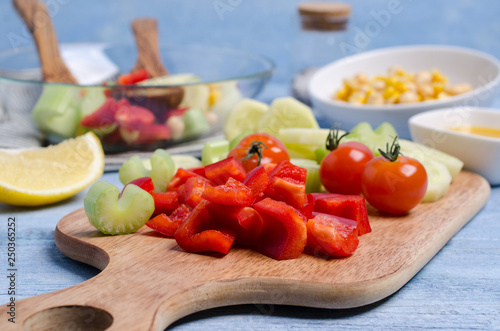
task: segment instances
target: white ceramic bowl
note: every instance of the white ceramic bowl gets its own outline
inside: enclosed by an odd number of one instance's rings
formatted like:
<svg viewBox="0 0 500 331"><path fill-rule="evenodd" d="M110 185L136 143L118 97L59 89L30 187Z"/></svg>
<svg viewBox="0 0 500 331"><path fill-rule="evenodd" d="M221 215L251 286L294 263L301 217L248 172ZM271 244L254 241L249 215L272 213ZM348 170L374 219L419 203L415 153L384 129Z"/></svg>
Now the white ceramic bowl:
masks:
<svg viewBox="0 0 500 331"><path fill-rule="evenodd" d="M423 45L421 46L408 46L388 48L371 51L348 57L332 63L320 69L312 78L308 86L314 110L332 124L338 121L343 129L349 130L361 121L367 121L373 126L377 126L386 121L394 125L401 138L409 138L408 118L423 111L456 106L485 107L490 106L496 94L500 79L500 64L498 60L487 54L474 50L451 46ZM379 106L365 105L355 105L332 99L333 93L342 87L344 79L363 72L370 76L378 74L385 74L389 68L398 64L406 71L413 72L421 70L439 69L449 80L451 84L466 82L474 87L473 91L445 99L406 104L384 105Z"/></svg>
<svg viewBox="0 0 500 331"><path fill-rule="evenodd" d="M460 159L464 162L464 168L481 175L487 179L491 185L500 185L500 138L496 138L473 134L464 133L451 130L448 128L466 125L482 127L487 127L500 130L500 111L485 108L467 107L456 107L426 112L414 116L410 118L409 123L412 139L415 141L442 151L452 155Z"/></svg>

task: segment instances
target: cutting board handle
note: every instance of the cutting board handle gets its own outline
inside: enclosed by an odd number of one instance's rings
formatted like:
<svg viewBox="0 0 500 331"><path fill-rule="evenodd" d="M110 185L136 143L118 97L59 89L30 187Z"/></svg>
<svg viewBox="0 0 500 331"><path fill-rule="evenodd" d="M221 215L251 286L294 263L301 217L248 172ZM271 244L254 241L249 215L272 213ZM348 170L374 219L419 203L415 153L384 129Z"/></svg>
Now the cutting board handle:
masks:
<svg viewBox="0 0 500 331"><path fill-rule="evenodd" d="M151 77L159 77L169 75L161 60L158 43L158 33L157 20L150 18L143 18L141 19L135 19L132 23L132 28L138 48L138 59L132 71L134 72L145 68Z"/></svg>
<svg viewBox="0 0 500 331"><path fill-rule="evenodd" d="M35 40L39 55L42 69L42 77L44 81L49 82L70 83L74 84L78 83L65 64L59 52L57 40L54 28L50 16L46 7L42 1L34 0L12 0L17 11L24 21Z"/></svg>

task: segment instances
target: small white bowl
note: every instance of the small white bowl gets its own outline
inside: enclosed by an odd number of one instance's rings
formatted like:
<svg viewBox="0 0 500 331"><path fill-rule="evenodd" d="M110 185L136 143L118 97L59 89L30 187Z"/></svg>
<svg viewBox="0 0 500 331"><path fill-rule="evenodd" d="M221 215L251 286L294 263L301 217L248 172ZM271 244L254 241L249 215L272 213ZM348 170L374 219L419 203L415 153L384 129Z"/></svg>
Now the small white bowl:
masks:
<svg viewBox="0 0 500 331"><path fill-rule="evenodd" d="M500 138L496 138L473 134L458 132L448 128L467 125L472 126L485 127L500 130L500 111L485 108L467 107L455 107L426 112L414 116L409 119L409 123L412 139L417 142L437 149L461 159L464 163L464 168L471 171L479 174L486 178L491 185L500 185Z"/></svg>
<svg viewBox="0 0 500 331"><path fill-rule="evenodd" d="M308 87L314 110L321 116L325 117L331 124L338 121L343 129L349 130L361 121L367 121L373 126L377 126L384 122L389 122L393 124L401 138L409 138L408 119L412 116L424 111L457 106L480 107L490 106L496 94L500 79L500 64L497 59L487 54L470 49L452 46L423 45L419 46L407 46L387 48L371 51L348 57L332 63L320 69L312 78ZM360 72L364 72L369 76L386 73L389 68L397 65L401 66L405 71L412 72L423 70L438 69L448 78L451 84L462 83L468 83L475 87L473 91L441 100L435 100L413 103L375 106L371 105L355 105L345 102L331 99L335 92L342 87L344 79L351 77Z"/></svg>

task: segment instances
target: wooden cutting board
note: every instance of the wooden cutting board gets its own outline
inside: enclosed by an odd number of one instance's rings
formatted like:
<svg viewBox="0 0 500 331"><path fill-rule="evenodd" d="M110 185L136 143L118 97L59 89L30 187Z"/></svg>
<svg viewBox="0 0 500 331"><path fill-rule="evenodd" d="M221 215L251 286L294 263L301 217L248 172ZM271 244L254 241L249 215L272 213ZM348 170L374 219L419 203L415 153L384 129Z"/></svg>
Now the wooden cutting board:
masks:
<svg viewBox="0 0 500 331"><path fill-rule="evenodd" d="M93 278L70 288L22 300L17 303L17 324L7 326L27 330L61 330L70 327L85 330L102 330L111 325L108 330L161 330L180 318L194 312L214 307L238 304L281 304L328 308L347 308L361 306L378 301L394 293L413 277L485 204L490 194L490 186L481 176L462 171L451 186L447 195L437 202L420 205L405 217L390 217L379 215L375 210L369 210L373 231L361 237L358 250L350 258L329 260L305 254L294 260L276 261L248 249L234 249L224 257L208 254L192 254L182 251L173 239L164 237L145 227L135 234L119 236L104 236L90 225L82 209L77 210L63 218L58 224L54 234L56 245L62 253L71 258L94 266L104 271ZM4 304L0 310L0 316L5 316L6 310Z"/></svg>

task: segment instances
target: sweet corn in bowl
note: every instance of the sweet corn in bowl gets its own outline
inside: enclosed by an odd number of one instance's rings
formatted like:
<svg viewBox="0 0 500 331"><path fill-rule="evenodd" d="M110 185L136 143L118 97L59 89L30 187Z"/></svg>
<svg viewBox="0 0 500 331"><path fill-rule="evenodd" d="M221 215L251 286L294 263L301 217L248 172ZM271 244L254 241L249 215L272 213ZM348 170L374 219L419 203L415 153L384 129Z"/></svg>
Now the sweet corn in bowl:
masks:
<svg viewBox="0 0 500 331"><path fill-rule="evenodd" d="M323 127L339 121L342 129L349 130L361 121L367 121L373 126L377 126L386 121L394 125L401 137L410 138L408 119L413 115L429 110L448 107L486 107L491 105L496 94L500 79L500 64L497 59L489 55L475 50L451 46L404 46L381 49L353 55L332 63L318 70L311 80L308 87L314 110Z"/></svg>
<svg viewBox="0 0 500 331"><path fill-rule="evenodd" d="M338 100L348 102L354 104L386 105L402 103L409 103L449 98L449 97L472 91L472 86L466 82L455 84L450 84L447 77L442 74L440 70L436 69L430 70L422 70L415 73L405 71L401 66L395 66L388 69L387 75L377 75L369 77L364 73L359 73L352 77L345 79L342 88L338 90L333 94L332 98Z"/></svg>

